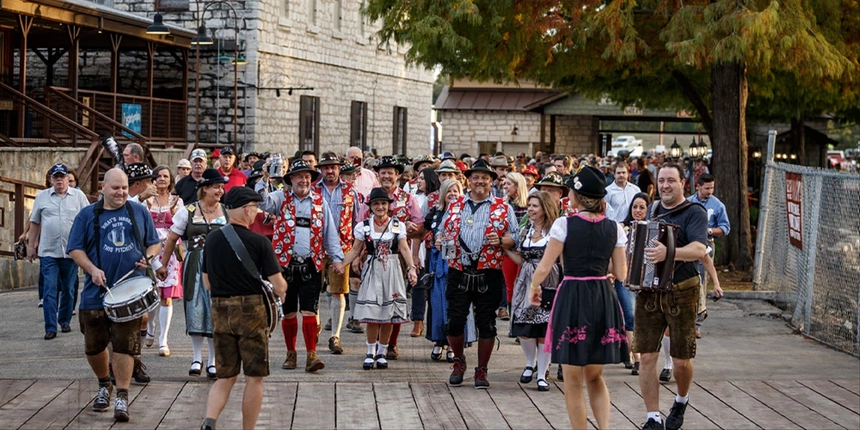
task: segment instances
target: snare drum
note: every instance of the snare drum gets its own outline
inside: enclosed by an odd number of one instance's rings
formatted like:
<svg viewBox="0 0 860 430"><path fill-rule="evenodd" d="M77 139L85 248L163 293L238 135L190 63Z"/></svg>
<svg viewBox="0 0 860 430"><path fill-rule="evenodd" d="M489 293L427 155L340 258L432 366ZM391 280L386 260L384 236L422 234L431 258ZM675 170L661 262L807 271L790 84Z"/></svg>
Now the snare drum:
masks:
<svg viewBox="0 0 860 430"><path fill-rule="evenodd" d="M144 276L133 277L116 284L110 291L110 293L106 293L103 300L104 308L109 318L113 321L119 323L131 321L141 317L159 305L159 293L155 287L155 283L151 278Z"/></svg>

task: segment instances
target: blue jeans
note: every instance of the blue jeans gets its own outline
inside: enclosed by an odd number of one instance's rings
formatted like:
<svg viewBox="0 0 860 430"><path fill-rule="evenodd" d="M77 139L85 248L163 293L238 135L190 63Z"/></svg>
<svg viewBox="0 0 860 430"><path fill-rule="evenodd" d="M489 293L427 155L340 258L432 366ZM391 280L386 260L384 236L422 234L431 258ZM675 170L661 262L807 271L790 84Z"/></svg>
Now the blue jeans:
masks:
<svg viewBox="0 0 860 430"><path fill-rule="evenodd" d="M71 258L40 257L40 271L44 276L44 295L43 310L46 332L58 332L58 326L70 324L73 308L75 287L74 282L77 277L77 267ZM59 293L59 305L57 303Z"/></svg>
<svg viewBox="0 0 860 430"><path fill-rule="evenodd" d="M636 294L625 287L622 282L615 280L614 283L615 289L621 308L625 324L625 331L634 331L634 312L636 300Z"/></svg>

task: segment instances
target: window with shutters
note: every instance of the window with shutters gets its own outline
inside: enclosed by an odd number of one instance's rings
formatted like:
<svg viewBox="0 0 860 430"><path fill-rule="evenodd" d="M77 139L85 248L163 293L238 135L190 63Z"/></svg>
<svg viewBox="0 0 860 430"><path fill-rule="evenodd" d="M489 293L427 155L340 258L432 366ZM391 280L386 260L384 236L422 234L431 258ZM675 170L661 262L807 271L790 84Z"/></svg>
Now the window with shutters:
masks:
<svg viewBox="0 0 860 430"><path fill-rule="evenodd" d="M393 117L393 153L397 154L407 155L407 107L394 106Z"/></svg>
<svg viewBox="0 0 860 430"><path fill-rule="evenodd" d="M320 101L319 97L309 96L300 96L300 103L299 143L299 149L303 151L310 150L319 153L319 135L320 113Z"/></svg>
<svg viewBox="0 0 860 430"><path fill-rule="evenodd" d="M362 149L362 151L366 151L368 147L367 142L367 103L359 101L351 101L351 110L350 121L351 125L350 132L350 146L354 146Z"/></svg>

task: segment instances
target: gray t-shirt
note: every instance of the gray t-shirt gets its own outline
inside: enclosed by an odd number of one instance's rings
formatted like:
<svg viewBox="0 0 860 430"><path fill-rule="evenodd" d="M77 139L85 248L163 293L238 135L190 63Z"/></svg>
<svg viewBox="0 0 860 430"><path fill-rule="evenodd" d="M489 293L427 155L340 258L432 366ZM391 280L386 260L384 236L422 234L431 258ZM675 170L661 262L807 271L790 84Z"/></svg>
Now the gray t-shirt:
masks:
<svg viewBox="0 0 860 430"><path fill-rule="evenodd" d="M699 242L706 246L708 239L707 235L708 221L707 211L700 204L694 203L687 208L675 213L667 215L660 219L666 222L680 226L680 232L677 241L676 248L680 248L692 242ZM695 276L699 276L698 267L698 261L688 262L675 261L673 281L676 284ZM669 211L662 206L661 202L656 202L657 206L656 215L658 216ZM648 217L651 218L651 211L649 210Z"/></svg>

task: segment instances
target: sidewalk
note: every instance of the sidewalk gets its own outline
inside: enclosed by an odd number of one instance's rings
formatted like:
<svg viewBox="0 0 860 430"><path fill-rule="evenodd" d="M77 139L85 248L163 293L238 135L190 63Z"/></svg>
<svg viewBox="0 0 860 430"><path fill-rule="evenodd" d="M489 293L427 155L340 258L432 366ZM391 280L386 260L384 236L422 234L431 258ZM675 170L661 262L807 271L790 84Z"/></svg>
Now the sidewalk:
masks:
<svg viewBox="0 0 860 430"><path fill-rule="evenodd" d="M272 375L266 379L266 397L258 428L569 428L560 382L549 393L537 392L535 385L517 383L524 364L521 350L512 340L504 336L489 365L490 391L474 390L468 377L463 387L449 387L445 382L450 371L447 363L429 360L431 344L423 338L410 338L411 324L403 327L399 347L401 360L392 362L388 370L363 371L364 336L342 331L343 356L329 355L326 346L330 332L323 331L319 345L320 356L328 366L317 374L279 369L285 353L282 333L274 332L270 346ZM860 428L860 360L797 335L777 317L781 311L763 302L725 299L710 306L710 318L705 322L695 361L695 379L685 428ZM92 412L89 405L95 393L95 381L83 354L83 338L74 319L72 334L59 334L56 340L43 341L42 314L35 289L0 294L0 414L0 428L108 428L115 425L111 415ZM145 386L133 385L130 393L132 422L117 428L194 428L203 418L209 381L186 375L191 361L190 339L184 334L184 312L179 304L174 312L170 335L171 358L158 357L156 347L143 349L143 361L154 381ZM644 422L645 412L636 378L620 365L606 367L605 373L613 404L611 428L635 428ZM219 428L241 427L241 391L234 388L234 395L219 423ZM674 379L661 390L661 406L667 414L675 387ZM466 350L470 369L476 361L474 347ZM508 323L499 321L499 333L507 333ZM303 364L303 344L299 340L299 362ZM328 318L326 305L322 303L322 322Z"/></svg>

